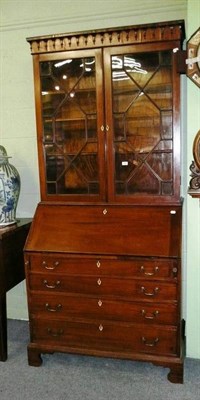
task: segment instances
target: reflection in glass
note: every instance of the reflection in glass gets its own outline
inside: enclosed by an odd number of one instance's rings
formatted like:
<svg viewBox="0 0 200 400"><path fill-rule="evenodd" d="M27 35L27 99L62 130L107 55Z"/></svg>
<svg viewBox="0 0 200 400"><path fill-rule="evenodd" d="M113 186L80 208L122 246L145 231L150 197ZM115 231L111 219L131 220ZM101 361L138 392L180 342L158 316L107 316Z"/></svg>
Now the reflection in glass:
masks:
<svg viewBox="0 0 200 400"><path fill-rule="evenodd" d="M95 88L96 84L95 73L95 57L85 58L67 59L40 63L42 110L44 135L44 147L46 164L47 194L99 194L99 183L97 153L97 126L96 93Z"/></svg>
<svg viewBox="0 0 200 400"><path fill-rule="evenodd" d="M171 51L158 52L122 55L112 57L112 84L113 106L114 136L115 162L115 194L134 195L135 193L161 195L173 195L172 168L173 159L172 154L172 82Z"/></svg>

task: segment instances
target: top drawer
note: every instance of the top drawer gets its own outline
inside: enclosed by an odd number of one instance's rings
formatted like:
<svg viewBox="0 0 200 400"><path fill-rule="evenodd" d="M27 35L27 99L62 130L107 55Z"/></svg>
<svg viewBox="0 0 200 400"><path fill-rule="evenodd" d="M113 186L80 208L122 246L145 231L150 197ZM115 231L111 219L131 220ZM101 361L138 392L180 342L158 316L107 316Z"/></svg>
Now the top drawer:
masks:
<svg viewBox="0 0 200 400"><path fill-rule="evenodd" d="M45 253L36 254L32 253L27 259L29 258L29 269L33 272L49 272L47 273L56 272L68 275L92 275L101 276L106 275L114 277L127 277L155 279L173 279L177 277L178 273L178 261L175 259L151 258L133 257L97 257L78 257L76 256L72 257L62 254L57 255Z"/></svg>

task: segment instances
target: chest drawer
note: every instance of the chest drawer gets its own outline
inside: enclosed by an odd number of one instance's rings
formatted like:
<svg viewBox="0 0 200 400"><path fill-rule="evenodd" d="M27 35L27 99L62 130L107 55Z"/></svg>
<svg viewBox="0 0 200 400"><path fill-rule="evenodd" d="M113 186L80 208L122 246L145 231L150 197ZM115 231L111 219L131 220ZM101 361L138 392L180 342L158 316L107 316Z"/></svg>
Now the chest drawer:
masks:
<svg viewBox="0 0 200 400"><path fill-rule="evenodd" d="M99 321L93 322L55 321L57 320L39 320L33 319L31 328L32 334L32 342L36 341L38 343L46 343L66 348L80 349L84 349L86 353L91 349L94 351L102 350L112 352L118 352L128 353L136 351L140 353L144 353L164 355L175 355L177 350L176 347L176 338L177 332L176 328L160 327L158 326L146 327L146 325L137 326L132 324L104 322Z"/></svg>
<svg viewBox="0 0 200 400"><path fill-rule="evenodd" d="M30 270L34 272L55 272L59 274L62 273L69 275L94 275L99 276L104 275L128 277L146 277L149 279L173 279L177 277L178 273L178 261L175 259L152 258L118 257L70 257L62 254L58 255L53 255L45 253L43 254L32 254L30 258Z"/></svg>
<svg viewBox="0 0 200 400"><path fill-rule="evenodd" d="M29 286L30 290L54 292L62 292L70 294L71 293L90 296L96 296L94 295L109 297L122 297L134 300L146 300L144 301L158 300L175 301L177 298L177 289L175 283L167 283L156 281L153 282L148 280L142 281L143 280L126 279L92 276L72 276L52 274L48 276L47 274L29 274Z"/></svg>
<svg viewBox="0 0 200 400"><path fill-rule="evenodd" d="M99 297L91 298L86 297L46 294L39 295L32 294L29 299L29 306L31 317L36 318L40 317L49 319L54 318L60 319L87 320L94 319L92 320L100 319L105 320L131 322L151 324L158 324L177 325L177 305L173 304L145 303L141 304L134 302L111 300Z"/></svg>

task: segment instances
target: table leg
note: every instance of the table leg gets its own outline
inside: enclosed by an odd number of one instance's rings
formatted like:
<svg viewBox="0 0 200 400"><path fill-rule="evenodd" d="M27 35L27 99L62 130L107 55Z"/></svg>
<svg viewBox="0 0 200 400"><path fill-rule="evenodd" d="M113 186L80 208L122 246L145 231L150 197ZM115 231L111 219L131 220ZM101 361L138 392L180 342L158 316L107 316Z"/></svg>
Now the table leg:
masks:
<svg viewBox="0 0 200 400"><path fill-rule="evenodd" d="M7 321L6 302L6 294L4 294L0 296L0 361L6 361L7 359Z"/></svg>

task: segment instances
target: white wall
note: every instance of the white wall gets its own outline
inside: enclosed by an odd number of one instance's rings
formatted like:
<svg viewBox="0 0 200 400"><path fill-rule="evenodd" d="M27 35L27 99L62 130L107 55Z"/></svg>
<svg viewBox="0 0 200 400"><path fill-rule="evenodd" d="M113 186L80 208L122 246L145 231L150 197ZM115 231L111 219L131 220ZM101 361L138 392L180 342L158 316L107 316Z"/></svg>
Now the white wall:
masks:
<svg viewBox="0 0 200 400"><path fill-rule="evenodd" d="M156 0L149 1L145 0L72 0L0 0L0 35L1 73L0 77L1 91L0 114L0 143L5 146L21 176L22 186L17 212L19 217L33 216L36 205L40 199L39 189L34 102L32 60L26 37L65 32L69 32L118 26L138 24L170 20L185 19L187 39L198 27L199 23L198 18L199 2L195 0L170 0L166 1ZM187 320L187 356L200 358L200 321L200 303L199 292L200 256L199 252L200 234L199 229L200 221L199 200L190 198L187 194L187 188L189 180L189 168L192 158L192 141L200 125L197 115L199 111L199 89L184 76L182 80L183 90L182 105L183 115L182 122L184 139L183 144L183 187L182 191L185 198L185 209L184 246L183 250L184 268L183 280L184 286L184 293L183 306L184 316ZM22 283L8 293L8 318L28 319L26 301L25 284Z"/></svg>

